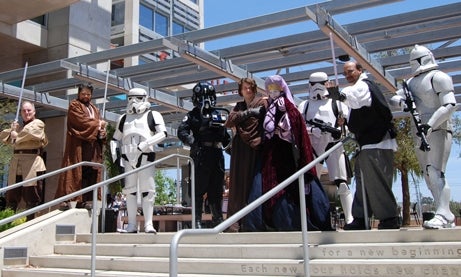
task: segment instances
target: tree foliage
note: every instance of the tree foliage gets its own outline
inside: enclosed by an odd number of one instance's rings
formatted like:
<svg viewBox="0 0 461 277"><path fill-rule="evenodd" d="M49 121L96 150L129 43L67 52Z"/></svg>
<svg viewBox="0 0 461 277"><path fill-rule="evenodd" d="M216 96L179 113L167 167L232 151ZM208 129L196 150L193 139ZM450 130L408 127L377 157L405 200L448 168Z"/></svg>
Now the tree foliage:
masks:
<svg viewBox="0 0 461 277"><path fill-rule="evenodd" d="M17 106L17 101L13 100L2 100L2 104L0 107L0 125L2 130L9 128L14 118L16 112ZM0 143L0 177L6 173L5 171L11 159L13 152L12 146L6 144Z"/></svg>
<svg viewBox="0 0 461 277"><path fill-rule="evenodd" d="M456 112L453 117L453 142L459 146L461 145L461 123L460 112ZM461 158L461 151L459 154L458 152L458 157Z"/></svg>
<svg viewBox="0 0 461 277"><path fill-rule="evenodd" d="M112 156L110 148L110 141L111 141L115 131L115 127L110 124L106 124L106 132L107 136L106 143L104 150L104 163L106 166L107 170L108 178L111 178L123 173L123 168L121 167L117 164L112 161ZM109 184L109 191L111 195L115 195L116 193L121 191L123 184L123 180L120 180L113 183Z"/></svg>
<svg viewBox="0 0 461 277"><path fill-rule="evenodd" d="M155 173L156 193L155 204L158 205L174 204L178 201L176 199L177 195L175 183L173 179L165 175L164 171L160 170L156 170Z"/></svg>
<svg viewBox="0 0 461 277"><path fill-rule="evenodd" d="M399 174L402 187L402 212L403 216L402 225L406 226L410 224L410 207L411 203L409 187L409 178L410 174L420 177L421 173L420 167L415 152L415 148L411 130L411 119L407 117L398 119L393 123L396 124L398 149L394 156L394 180Z"/></svg>

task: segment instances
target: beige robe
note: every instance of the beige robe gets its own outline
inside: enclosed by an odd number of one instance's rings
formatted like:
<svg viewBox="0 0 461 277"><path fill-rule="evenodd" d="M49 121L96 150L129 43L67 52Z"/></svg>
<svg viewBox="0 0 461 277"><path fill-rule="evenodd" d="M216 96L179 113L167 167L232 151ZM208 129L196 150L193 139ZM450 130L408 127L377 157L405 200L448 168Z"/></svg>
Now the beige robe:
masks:
<svg viewBox="0 0 461 277"><path fill-rule="evenodd" d="M25 125L18 133L17 139L13 142L10 137L11 129L3 130L0 135L0 139L6 144L12 144L15 151L22 150L38 150L37 154L21 154L15 153L12 158L9 165L8 182L9 185L16 183L16 175L22 176L23 180L31 179L37 176L37 172L42 172L46 170L45 164L40 154L45 146L49 143L45 131L45 123L38 119L34 119L34 120ZM23 186L36 186L36 182L31 182Z"/></svg>

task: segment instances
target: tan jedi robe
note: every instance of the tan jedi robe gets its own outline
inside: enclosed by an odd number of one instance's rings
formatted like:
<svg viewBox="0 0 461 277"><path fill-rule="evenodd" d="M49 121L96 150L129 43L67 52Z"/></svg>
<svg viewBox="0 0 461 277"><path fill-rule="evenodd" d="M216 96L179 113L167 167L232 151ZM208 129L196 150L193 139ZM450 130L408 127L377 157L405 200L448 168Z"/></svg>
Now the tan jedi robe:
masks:
<svg viewBox="0 0 461 277"><path fill-rule="evenodd" d="M17 175L22 176L23 180L31 179L37 176L37 172L42 172L46 170L45 164L40 154L43 148L49 143L45 133L45 126L44 122L38 119L34 119L23 127L18 133L17 139L13 142L10 137L11 129L6 129L1 132L0 139L6 144L12 144L15 151L24 150L37 150L37 153L33 154L25 154L15 153L12 158L9 165L8 181L8 185L15 184ZM31 182L23 186L36 186L36 182Z"/></svg>

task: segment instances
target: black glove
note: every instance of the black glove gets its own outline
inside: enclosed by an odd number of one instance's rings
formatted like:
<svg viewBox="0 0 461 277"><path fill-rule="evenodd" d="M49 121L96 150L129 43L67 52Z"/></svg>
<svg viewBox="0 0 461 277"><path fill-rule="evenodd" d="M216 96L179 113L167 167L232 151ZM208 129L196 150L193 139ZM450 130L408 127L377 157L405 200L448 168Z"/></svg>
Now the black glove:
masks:
<svg viewBox="0 0 461 277"><path fill-rule="evenodd" d="M189 135L188 135L186 139L187 139L186 143L189 145L192 145L193 144L195 140L193 135L191 134Z"/></svg>
<svg viewBox="0 0 461 277"><path fill-rule="evenodd" d="M242 115L245 119L252 116L254 117L258 117L261 113L261 107L256 107L258 108L251 108L246 110L242 112Z"/></svg>
<svg viewBox="0 0 461 277"><path fill-rule="evenodd" d="M427 124L421 124L420 127L421 130L424 134L425 136L429 135L427 134L431 132L428 131L431 130L431 126Z"/></svg>
<svg viewBox="0 0 461 277"><path fill-rule="evenodd" d="M347 97L343 94L339 92L339 89L336 85L335 87L331 87L327 88L329 95L330 98L334 100L344 101L346 98Z"/></svg>
<svg viewBox="0 0 461 277"><path fill-rule="evenodd" d="M405 106L403 110L405 112L410 112L412 107L413 107L413 103L410 99L406 98L404 102L405 104Z"/></svg>
<svg viewBox="0 0 461 277"><path fill-rule="evenodd" d="M333 139L337 140L340 139L342 134L341 131L338 130L338 132L334 132L331 134L333 138Z"/></svg>

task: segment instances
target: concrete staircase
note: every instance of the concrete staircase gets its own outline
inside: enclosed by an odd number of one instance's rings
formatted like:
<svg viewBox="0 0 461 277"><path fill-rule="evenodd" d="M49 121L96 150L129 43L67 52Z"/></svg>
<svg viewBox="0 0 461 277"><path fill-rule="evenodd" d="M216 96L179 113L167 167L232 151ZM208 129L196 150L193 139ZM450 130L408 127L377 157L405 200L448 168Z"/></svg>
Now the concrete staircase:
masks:
<svg viewBox="0 0 461 277"><path fill-rule="evenodd" d="M309 232L310 276L461 276L461 228L448 230L424 230L420 228L412 228L397 230L348 231L326 232ZM178 271L180 276L190 277L201 276L253 276L305 276L303 269L302 237L300 232L281 232L279 233L226 233L210 236L201 236L185 237L180 242ZM144 234L129 234L108 233L97 235L97 247L96 276L106 277L113 276L156 276L160 277L169 276L169 245L174 233ZM91 234L87 232L56 239L49 254L29 255L25 264L3 265L1 277L21 277L90 276L91 260Z"/></svg>

